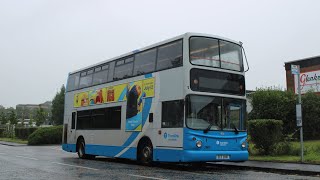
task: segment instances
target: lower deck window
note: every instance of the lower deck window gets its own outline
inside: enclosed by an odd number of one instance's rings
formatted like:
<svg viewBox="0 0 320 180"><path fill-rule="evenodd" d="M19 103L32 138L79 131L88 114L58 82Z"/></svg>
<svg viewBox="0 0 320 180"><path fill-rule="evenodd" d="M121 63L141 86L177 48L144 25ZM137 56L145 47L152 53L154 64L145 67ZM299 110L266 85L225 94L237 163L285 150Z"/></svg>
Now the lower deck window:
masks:
<svg viewBox="0 0 320 180"><path fill-rule="evenodd" d="M77 129L120 129L121 127L121 107L119 106L117 107L113 107L97 109L81 111L78 111L77 118Z"/></svg>

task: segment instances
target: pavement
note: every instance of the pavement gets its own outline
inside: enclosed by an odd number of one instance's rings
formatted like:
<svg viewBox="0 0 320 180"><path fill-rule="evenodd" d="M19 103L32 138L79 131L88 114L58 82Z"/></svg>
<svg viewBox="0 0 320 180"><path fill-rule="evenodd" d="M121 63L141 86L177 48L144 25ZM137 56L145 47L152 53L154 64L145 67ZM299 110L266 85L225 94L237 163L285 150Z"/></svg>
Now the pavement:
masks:
<svg viewBox="0 0 320 180"><path fill-rule="evenodd" d="M218 164L224 166L235 167L248 169L259 170L274 172L287 173L293 174L308 175L313 175L320 176L320 165L313 164L299 163L288 163L276 162L256 161L247 161L245 162L240 162L242 163L236 162L223 162L207 163L209 164L216 165Z"/></svg>
<svg viewBox="0 0 320 180"><path fill-rule="evenodd" d="M1 146L2 145L13 146L27 146L27 144L23 144L11 142L0 141Z"/></svg>
<svg viewBox="0 0 320 180"><path fill-rule="evenodd" d="M216 165L233 168L247 169L254 170L263 171L274 172L283 173L294 174L305 175L320 176L320 165L313 164L299 163L288 163L276 162L254 161L247 161L245 162L208 162L207 165L212 165L216 166ZM2 145L13 146L28 146L25 144L21 144L17 143L0 141L1 146Z"/></svg>

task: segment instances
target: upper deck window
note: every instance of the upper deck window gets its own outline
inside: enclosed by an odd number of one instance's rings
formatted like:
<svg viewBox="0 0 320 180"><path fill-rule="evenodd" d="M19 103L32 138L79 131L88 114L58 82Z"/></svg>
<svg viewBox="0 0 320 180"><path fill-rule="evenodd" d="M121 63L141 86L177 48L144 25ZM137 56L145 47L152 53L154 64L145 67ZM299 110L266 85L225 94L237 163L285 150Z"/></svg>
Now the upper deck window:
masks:
<svg viewBox="0 0 320 180"><path fill-rule="evenodd" d="M132 76L133 64L133 57L128 57L130 58L120 60L116 62L116 64L113 79L116 80L125 78L130 77Z"/></svg>
<svg viewBox="0 0 320 180"><path fill-rule="evenodd" d="M77 89L79 86L80 73L76 73L71 75L70 75L68 79L67 87L67 91L71 91Z"/></svg>
<svg viewBox="0 0 320 180"><path fill-rule="evenodd" d="M195 65L200 65L212 67L219 67L224 69L228 69L232 70L239 71L243 70L242 59L241 46L237 45L237 44L225 41L212 38L200 37L190 37L190 62Z"/></svg>
<svg viewBox="0 0 320 180"><path fill-rule="evenodd" d="M134 66L134 70L133 75L140 75L152 72L155 70L156 54L156 50L155 48L141 53L139 53L135 55Z"/></svg>
<svg viewBox="0 0 320 180"><path fill-rule="evenodd" d="M108 65L104 65L104 66L95 68L95 71L93 77L93 85L100 84L106 82L107 82L108 69Z"/></svg>
<svg viewBox="0 0 320 180"><path fill-rule="evenodd" d="M242 57L241 48L240 46L233 43L228 42L224 41L219 41L220 43L220 54L221 64L221 68L226 69L228 69L240 71L242 66Z"/></svg>
<svg viewBox="0 0 320 180"><path fill-rule="evenodd" d="M157 70L161 70L170 68L177 67L182 65L182 40L162 46L158 48L157 65Z"/></svg>
<svg viewBox="0 0 320 180"><path fill-rule="evenodd" d="M81 73L79 88L87 87L91 85L92 83L93 69L91 69L87 71Z"/></svg>

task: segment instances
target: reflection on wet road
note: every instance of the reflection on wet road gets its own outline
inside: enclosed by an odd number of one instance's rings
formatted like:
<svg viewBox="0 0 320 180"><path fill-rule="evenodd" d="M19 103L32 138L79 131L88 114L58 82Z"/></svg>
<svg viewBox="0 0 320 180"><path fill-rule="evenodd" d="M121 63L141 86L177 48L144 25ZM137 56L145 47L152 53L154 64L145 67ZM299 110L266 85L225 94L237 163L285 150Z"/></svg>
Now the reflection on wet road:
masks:
<svg viewBox="0 0 320 180"><path fill-rule="evenodd" d="M133 161L108 159L110 158L99 157L93 160L86 160L78 159L77 155L75 154L62 151L60 146L18 146L14 147L10 146L0 145L0 179L85 179L154 179L158 180L167 179L319 179L316 177L289 175L243 170L230 169L218 166L194 166L187 164L180 165L172 164L164 164L164 163L151 167L142 166L137 164Z"/></svg>

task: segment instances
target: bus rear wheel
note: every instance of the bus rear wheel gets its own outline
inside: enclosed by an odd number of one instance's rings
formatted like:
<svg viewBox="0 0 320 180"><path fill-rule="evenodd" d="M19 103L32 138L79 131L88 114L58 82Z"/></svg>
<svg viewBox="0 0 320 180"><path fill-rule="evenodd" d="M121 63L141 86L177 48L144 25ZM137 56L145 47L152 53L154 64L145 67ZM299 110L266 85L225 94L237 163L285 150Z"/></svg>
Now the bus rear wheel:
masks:
<svg viewBox="0 0 320 180"><path fill-rule="evenodd" d="M85 148L85 144L83 139L80 139L78 142L77 147L77 151L78 157L82 159L86 159Z"/></svg>
<svg viewBox="0 0 320 180"><path fill-rule="evenodd" d="M151 142L147 141L146 141L142 143L139 149L139 162L146 165L151 165L151 164L153 160L153 148Z"/></svg>
<svg viewBox="0 0 320 180"><path fill-rule="evenodd" d="M93 159L97 156L93 155L89 155L85 153L85 143L84 139L80 139L77 144L77 153L79 158L84 159Z"/></svg>

